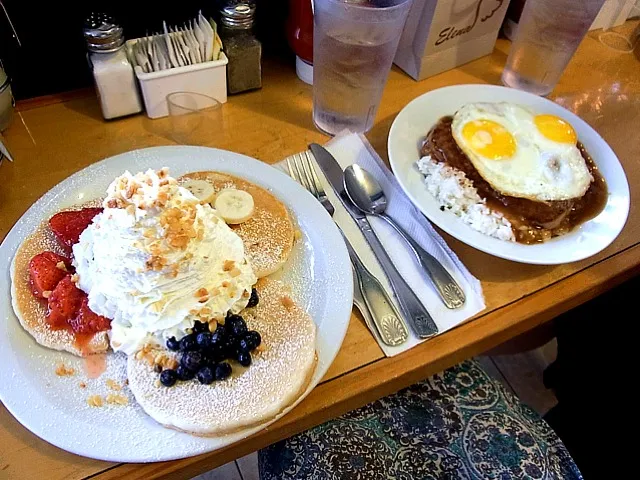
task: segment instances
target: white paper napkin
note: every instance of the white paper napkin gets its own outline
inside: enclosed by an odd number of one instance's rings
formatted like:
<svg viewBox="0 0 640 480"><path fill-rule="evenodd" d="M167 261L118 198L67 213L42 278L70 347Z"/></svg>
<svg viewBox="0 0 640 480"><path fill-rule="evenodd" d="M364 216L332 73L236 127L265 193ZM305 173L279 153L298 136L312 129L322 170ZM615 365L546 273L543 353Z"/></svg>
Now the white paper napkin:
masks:
<svg viewBox="0 0 640 480"><path fill-rule="evenodd" d="M442 263L449 272L457 281L466 295L465 305L459 309L451 310L445 306L429 280L426 272L421 269L409 247L399 235L385 221L374 216L368 216L368 220L394 263L401 274L416 293L431 315L442 333L463 322L485 308L484 299L480 282L470 273L422 214L407 198L393 175L363 135L344 133L335 137L325 147L331 152L343 169L355 162L371 173L382 185L388 200L387 213L399 224L424 248ZM382 283L391 298L395 299L385 276L368 244L364 239L358 228L322 174L322 170L316 166L316 170L335 209L333 219L340 226L366 266ZM400 346L390 347L379 342L382 349L387 356L394 356L424 341L413 334L409 326L410 335L409 340Z"/></svg>

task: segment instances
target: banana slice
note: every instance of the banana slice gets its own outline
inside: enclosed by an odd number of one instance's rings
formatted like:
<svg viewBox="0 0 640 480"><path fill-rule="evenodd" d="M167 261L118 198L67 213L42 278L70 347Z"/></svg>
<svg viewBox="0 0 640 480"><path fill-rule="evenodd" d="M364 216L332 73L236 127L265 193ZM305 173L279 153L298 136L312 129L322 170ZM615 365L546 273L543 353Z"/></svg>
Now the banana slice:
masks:
<svg viewBox="0 0 640 480"><path fill-rule="evenodd" d="M224 189L219 192L215 200L214 207L227 224L237 224L242 223L250 219L254 211L254 201L252 195L244 190L230 189Z"/></svg>
<svg viewBox="0 0 640 480"><path fill-rule="evenodd" d="M182 186L187 189L197 198L203 203L207 203L212 202L216 194L215 190L212 184L204 180L191 179L185 182Z"/></svg>

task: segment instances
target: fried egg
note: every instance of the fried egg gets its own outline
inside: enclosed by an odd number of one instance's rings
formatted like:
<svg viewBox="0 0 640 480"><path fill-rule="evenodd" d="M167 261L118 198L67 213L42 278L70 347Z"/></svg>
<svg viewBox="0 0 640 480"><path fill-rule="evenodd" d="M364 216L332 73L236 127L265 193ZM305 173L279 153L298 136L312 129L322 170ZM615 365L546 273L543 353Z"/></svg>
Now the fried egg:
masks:
<svg viewBox="0 0 640 480"><path fill-rule="evenodd" d="M577 146L577 136L570 123L557 116L548 114L536 114L524 107L505 102L501 103L480 103L466 104L455 113L452 124L452 134L459 148L464 152L481 176L497 191L504 195L539 201L565 200L582 197L593 179Z"/></svg>

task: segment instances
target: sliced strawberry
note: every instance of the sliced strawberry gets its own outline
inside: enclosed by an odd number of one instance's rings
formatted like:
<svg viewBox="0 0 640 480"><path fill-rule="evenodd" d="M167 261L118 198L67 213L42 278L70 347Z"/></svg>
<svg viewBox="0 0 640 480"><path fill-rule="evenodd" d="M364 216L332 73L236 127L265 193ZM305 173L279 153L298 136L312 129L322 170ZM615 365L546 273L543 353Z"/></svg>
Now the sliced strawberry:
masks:
<svg viewBox="0 0 640 480"><path fill-rule="evenodd" d="M96 215L102 212L103 208L84 208L77 211L67 211L58 213L49 219L49 224L51 229L63 246L69 251L72 245L78 242L80 234L86 229Z"/></svg>
<svg viewBox="0 0 640 480"><path fill-rule="evenodd" d="M111 320L103 316L98 315L91 310L88 305L88 297L85 296L82 301L78 314L73 319L69 320L69 324L74 332L77 334L91 334L102 331L109 330L110 328Z"/></svg>
<svg viewBox="0 0 640 480"><path fill-rule="evenodd" d="M32 291L35 296L41 298L45 298L44 292L50 292L54 290L60 280L66 276L68 272L65 269L69 270L71 267L69 259L61 256L49 251L45 251L33 257L29 263L29 280ZM64 263L64 268L57 267L60 262Z"/></svg>
<svg viewBox="0 0 640 480"><path fill-rule="evenodd" d="M71 279L71 275L67 275L59 281L57 285L48 298L48 311L46 317L47 322L54 328L63 328L67 326L69 320L75 318L79 311L83 299L86 295L82 290L78 289Z"/></svg>

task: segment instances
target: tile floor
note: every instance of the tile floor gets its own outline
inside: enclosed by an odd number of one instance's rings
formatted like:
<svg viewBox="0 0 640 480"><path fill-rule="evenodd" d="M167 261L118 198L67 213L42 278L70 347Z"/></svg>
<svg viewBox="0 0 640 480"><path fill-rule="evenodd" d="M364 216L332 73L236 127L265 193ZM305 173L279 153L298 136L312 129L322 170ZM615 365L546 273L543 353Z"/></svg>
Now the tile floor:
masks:
<svg viewBox="0 0 640 480"><path fill-rule="evenodd" d="M545 368L556 359L557 345L555 339L540 348L523 353L508 355L482 356L477 358L486 370L495 378L500 381L518 396L522 401L530 406L542 416L558 402L553 393L545 388L542 381L542 374ZM193 480L259 480L257 461L257 454L253 453L194 478Z"/></svg>

